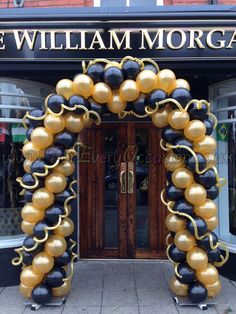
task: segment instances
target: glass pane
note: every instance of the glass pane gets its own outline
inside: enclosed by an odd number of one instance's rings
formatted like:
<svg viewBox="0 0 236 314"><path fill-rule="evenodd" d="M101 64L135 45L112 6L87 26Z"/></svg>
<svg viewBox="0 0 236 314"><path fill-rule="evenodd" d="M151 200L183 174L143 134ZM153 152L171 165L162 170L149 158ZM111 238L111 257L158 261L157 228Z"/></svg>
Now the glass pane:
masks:
<svg viewBox="0 0 236 314"><path fill-rule="evenodd" d="M119 166L117 152L118 137L117 130L104 130L104 142L105 164L105 192L104 196L105 222L105 239L104 244L106 248L114 248L118 247L118 170Z"/></svg>
<svg viewBox="0 0 236 314"><path fill-rule="evenodd" d="M137 144L136 153L136 247L139 248L145 248L145 249L149 247L149 226L148 203L148 130L141 129L137 129L136 134L136 146Z"/></svg>
<svg viewBox="0 0 236 314"><path fill-rule="evenodd" d="M229 217L230 229L230 233L236 235L236 179L235 175L236 171L236 124L234 123L232 124L228 124L229 128L228 143L228 175L229 197Z"/></svg>

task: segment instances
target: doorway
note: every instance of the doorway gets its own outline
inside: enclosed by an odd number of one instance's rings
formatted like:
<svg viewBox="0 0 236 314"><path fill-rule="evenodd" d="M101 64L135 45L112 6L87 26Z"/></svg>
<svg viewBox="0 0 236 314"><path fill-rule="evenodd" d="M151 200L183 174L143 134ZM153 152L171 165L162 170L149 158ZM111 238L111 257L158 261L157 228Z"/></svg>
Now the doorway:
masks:
<svg viewBox="0 0 236 314"><path fill-rule="evenodd" d="M80 257L86 258L165 258L165 240L167 232L165 226L166 210L159 197L161 190L165 184L165 172L163 160L164 155L160 148L159 143L161 137L160 130L150 123L131 122L125 123L103 123L99 126L93 126L83 132L81 138L85 146L80 152L79 173L79 193L80 215Z"/></svg>

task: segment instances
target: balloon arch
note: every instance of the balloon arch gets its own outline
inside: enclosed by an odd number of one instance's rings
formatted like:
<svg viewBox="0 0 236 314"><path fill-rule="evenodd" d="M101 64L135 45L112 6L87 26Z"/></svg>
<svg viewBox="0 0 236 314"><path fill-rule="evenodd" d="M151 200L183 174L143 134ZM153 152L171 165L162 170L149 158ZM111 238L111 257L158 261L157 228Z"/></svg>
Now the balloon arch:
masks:
<svg viewBox="0 0 236 314"><path fill-rule="evenodd" d="M69 216L71 211L70 202L77 197L73 187L76 182L72 176L75 168L73 158L76 154L76 147L83 144L77 141L78 134L93 123L100 124L102 115L106 110L116 114L122 119L129 114L142 118L150 116L154 125L162 130L161 148L167 152L164 163L167 170L167 184L160 196L169 213L166 219L166 226L170 232L167 238L167 256L173 262L175 275L170 283L170 290L179 297L187 296L194 303L201 303L208 297L215 297L220 291L221 285L216 267L223 265L228 257L227 247L225 258L221 253L217 236L212 230L217 226L217 208L214 202L224 181L219 178L215 164L216 141L211 135L216 126L217 120L210 110L210 104L204 100L191 99L190 86L185 79L176 79L175 73L168 69L160 70L157 64L151 59L139 59L126 56L120 63L102 59L91 61L86 65L83 61L83 72L75 76L74 80L62 79L56 84L56 93L48 96L45 101L45 111L35 109L26 114L24 121L27 131L27 138L21 151L25 158L24 165L25 175L17 180L23 188L22 194L26 203L22 210L22 230L27 234L22 247L16 250L19 255L13 261L14 265L23 265L20 277L20 290L24 297L31 298L38 304L48 304L52 297L64 296L69 292L73 275L73 262L77 255L72 251L76 243L69 238L75 228Z"/></svg>

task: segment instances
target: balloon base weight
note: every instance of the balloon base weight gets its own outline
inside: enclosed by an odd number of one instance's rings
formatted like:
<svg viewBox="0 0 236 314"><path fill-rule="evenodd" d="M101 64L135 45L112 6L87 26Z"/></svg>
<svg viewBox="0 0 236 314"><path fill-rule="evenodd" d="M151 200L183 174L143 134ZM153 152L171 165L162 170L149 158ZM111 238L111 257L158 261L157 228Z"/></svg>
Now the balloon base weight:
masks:
<svg viewBox="0 0 236 314"><path fill-rule="evenodd" d="M200 308L202 310L207 310L208 308L208 306L213 306L217 304L216 302L211 299L208 299L203 302L204 303L195 304L191 302L191 301L186 298L182 297L177 297L174 295L172 295L173 298L176 304L178 304L180 306L194 306Z"/></svg>
<svg viewBox="0 0 236 314"><path fill-rule="evenodd" d="M41 307L46 306L62 306L66 301L66 297L56 297L52 299L51 302L46 304L42 305L35 303L31 300L30 300L26 302L25 303L26 306L30 306L30 307L32 311L36 311L40 309Z"/></svg>

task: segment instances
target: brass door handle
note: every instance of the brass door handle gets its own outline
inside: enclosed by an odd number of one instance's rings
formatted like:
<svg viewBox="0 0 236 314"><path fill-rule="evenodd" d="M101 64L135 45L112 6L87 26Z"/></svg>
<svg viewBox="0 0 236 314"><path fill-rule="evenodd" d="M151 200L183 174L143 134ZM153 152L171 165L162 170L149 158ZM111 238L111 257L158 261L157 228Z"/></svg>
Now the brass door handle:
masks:
<svg viewBox="0 0 236 314"><path fill-rule="evenodd" d="M133 162L128 162L128 193L131 194L134 192L134 166Z"/></svg>
<svg viewBox="0 0 236 314"><path fill-rule="evenodd" d="M120 176L120 193L125 194L127 189L126 186L126 176L127 166L125 162L123 162L121 163Z"/></svg>

